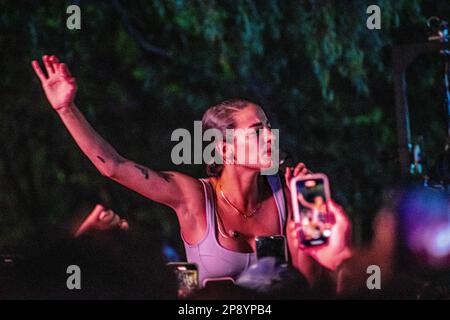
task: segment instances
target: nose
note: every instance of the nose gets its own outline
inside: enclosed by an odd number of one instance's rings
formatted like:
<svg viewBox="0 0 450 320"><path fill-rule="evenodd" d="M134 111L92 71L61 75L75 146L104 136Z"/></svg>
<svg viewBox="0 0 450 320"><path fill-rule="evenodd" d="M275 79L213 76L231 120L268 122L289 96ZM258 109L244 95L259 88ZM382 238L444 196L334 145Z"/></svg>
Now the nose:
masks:
<svg viewBox="0 0 450 320"><path fill-rule="evenodd" d="M270 127L266 127L264 128L265 132L265 137L267 137L266 140L267 138L267 142L270 146L271 142L276 140L276 135L275 135Z"/></svg>

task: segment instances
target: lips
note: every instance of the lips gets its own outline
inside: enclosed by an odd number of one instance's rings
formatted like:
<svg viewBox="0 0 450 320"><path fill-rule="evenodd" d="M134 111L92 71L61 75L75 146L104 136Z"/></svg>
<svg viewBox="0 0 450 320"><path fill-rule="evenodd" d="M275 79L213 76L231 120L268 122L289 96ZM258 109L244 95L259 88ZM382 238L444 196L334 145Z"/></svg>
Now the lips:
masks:
<svg viewBox="0 0 450 320"><path fill-rule="evenodd" d="M267 155L271 156L272 152L271 146L272 145L268 144L266 152Z"/></svg>

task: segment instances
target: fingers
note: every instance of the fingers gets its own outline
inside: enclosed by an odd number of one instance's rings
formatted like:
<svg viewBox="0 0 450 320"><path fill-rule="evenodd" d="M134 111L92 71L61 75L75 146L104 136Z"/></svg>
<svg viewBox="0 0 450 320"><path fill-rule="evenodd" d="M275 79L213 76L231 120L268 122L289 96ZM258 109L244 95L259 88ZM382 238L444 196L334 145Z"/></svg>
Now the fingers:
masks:
<svg viewBox="0 0 450 320"><path fill-rule="evenodd" d="M102 212L100 216L99 217L100 222L104 227L109 228L118 227L122 229L126 229L128 228L128 224L125 219L121 219L118 215L111 210L107 210L103 212Z"/></svg>
<svg viewBox="0 0 450 320"><path fill-rule="evenodd" d="M50 60L52 63L53 64L57 64L59 63L59 59L55 56L51 56L50 59Z"/></svg>
<svg viewBox="0 0 450 320"><path fill-rule="evenodd" d="M49 59L49 61L53 70L55 74L58 74L59 72L59 59L55 56L51 56Z"/></svg>
<svg viewBox="0 0 450 320"><path fill-rule="evenodd" d="M92 211L91 211L86 219L81 225L75 233L74 237L77 237L91 228L95 224L102 212L104 212L105 208L101 204L97 204Z"/></svg>
<svg viewBox="0 0 450 320"><path fill-rule="evenodd" d="M75 82L75 78L73 77L72 76L67 66L63 63L60 63L56 66L58 66L58 71L65 79L67 81L71 83L73 83Z"/></svg>
<svg viewBox="0 0 450 320"><path fill-rule="evenodd" d="M122 219L121 219L119 223L119 228L123 230L127 230L129 229L129 225L127 221L128 220Z"/></svg>
<svg viewBox="0 0 450 320"><path fill-rule="evenodd" d="M295 240L297 245L298 245L298 240L296 228L295 223L291 222L288 230L290 238L291 237Z"/></svg>
<svg viewBox="0 0 450 320"><path fill-rule="evenodd" d="M292 238L291 242L294 249L297 250L301 249L299 245L299 242L297 237L296 236L295 234Z"/></svg>
<svg viewBox="0 0 450 320"><path fill-rule="evenodd" d="M59 71L64 77L69 79L70 80L74 80L68 68L65 63L60 63L59 66Z"/></svg>
<svg viewBox="0 0 450 320"><path fill-rule="evenodd" d="M290 180L295 177L299 176L303 176L311 173L312 172L307 169L305 164L301 162L302 163L298 163L295 168L287 167L285 173L285 180L288 187L290 186Z"/></svg>
<svg viewBox="0 0 450 320"><path fill-rule="evenodd" d="M316 258L317 256L317 248L315 247L310 247L303 246L303 247L299 248L313 258Z"/></svg>
<svg viewBox="0 0 450 320"><path fill-rule="evenodd" d="M96 218L105 210L104 206L100 204L97 204L94 208L89 215L90 216L92 216Z"/></svg>
<svg viewBox="0 0 450 320"><path fill-rule="evenodd" d="M307 169L305 164L303 163L298 163L295 169L294 170L294 175L295 177L299 175L303 176L311 172Z"/></svg>
<svg viewBox="0 0 450 320"><path fill-rule="evenodd" d="M298 238L297 227L295 222L293 221L289 221L287 225L287 229L286 231L288 239L289 242L290 240L290 245L292 245L295 250L304 250L305 248L300 242Z"/></svg>
<svg viewBox="0 0 450 320"><path fill-rule="evenodd" d="M295 222L293 221L289 221L287 224L286 232L287 240L292 250L293 249L296 253L299 249L299 242L297 237L296 226Z"/></svg>
<svg viewBox="0 0 450 320"><path fill-rule="evenodd" d="M59 60L56 56L52 56L44 55L42 59L47 73L47 77L44 73L40 67L38 61L34 60L32 62L32 66L35 72L41 81L42 82L46 80L51 76L56 73L59 72Z"/></svg>
<svg viewBox="0 0 450 320"><path fill-rule="evenodd" d="M60 72L59 64L59 59L55 56L51 56L49 59L50 63L55 74L59 74Z"/></svg>
<svg viewBox="0 0 450 320"><path fill-rule="evenodd" d="M328 207L331 212L335 215L335 219L337 220L340 219L341 219L346 216L345 215L343 208L331 199L328 202Z"/></svg>
<svg viewBox="0 0 450 320"><path fill-rule="evenodd" d="M288 224L288 228L287 232L291 233L294 232L295 232L295 222L293 221L289 221Z"/></svg>
<svg viewBox="0 0 450 320"><path fill-rule="evenodd" d="M346 230L350 228L351 228L350 221L345 212L342 206L339 205L331 199L327 202L329 211L333 214L335 220L333 224L335 224L338 228L342 228L342 230Z"/></svg>
<svg viewBox="0 0 450 320"><path fill-rule="evenodd" d="M113 219L109 222L110 226L114 227L119 226L119 224L121 220L121 219L118 215L111 211L113 215Z"/></svg>
<svg viewBox="0 0 450 320"><path fill-rule="evenodd" d="M75 233L75 237L77 237L88 230L94 229L101 230L107 230L111 229L118 228L122 230L128 230L129 228L128 220L122 219L114 211L110 210L106 210L104 206L98 203L86 219Z"/></svg>
<svg viewBox="0 0 450 320"><path fill-rule="evenodd" d="M113 211L109 209L102 212L99 217L99 220L105 223L110 223L114 220L116 215Z"/></svg>
<svg viewBox="0 0 450 320"><path fill-rule="evenodd" d="M44 54L43 59L44 65L46 69L47 73L49 77L53 75L55 72L54 68L49 56L45 55Z"/></svg>
<svg viewBox="0 0 450 320"><path fill-rule="evenodd" d="M288 187L290 186L290 180L292 176L292 169L289 167L287 167L285 173L285 180Z"/></svg>
<svg viewBox="0 0 450 320"><path fill-rule="evenodd" d="M305 164L301 162L302 163L298 163L295 168L287 167L285 173L285 178L288 179L295 177L299 175L305 175L311 173L308 169L307 169Z"/></svg>
<svg viewBox="0 0 450 320"><path fill-rule="evenodd" d="M110 218L108 217L111 216L111 212L107 210L103 210L98 217L99 220L105 221L106 218Z"/></svg>
<svg viewBox="0 0 450 320"><path fill-rule="evenodd" d="M298 163L295 168L294 171L294 177L296 177L304 168L305 170L305 166L304 163Z"/></svg>
<svg viewBox="0 0 450 320"><path fill-rule="evenodd" d="M47 80L47 79L38 62L39 61L33 60L32 62L32 66L36 74L42 83L43 82Z"/></svg>

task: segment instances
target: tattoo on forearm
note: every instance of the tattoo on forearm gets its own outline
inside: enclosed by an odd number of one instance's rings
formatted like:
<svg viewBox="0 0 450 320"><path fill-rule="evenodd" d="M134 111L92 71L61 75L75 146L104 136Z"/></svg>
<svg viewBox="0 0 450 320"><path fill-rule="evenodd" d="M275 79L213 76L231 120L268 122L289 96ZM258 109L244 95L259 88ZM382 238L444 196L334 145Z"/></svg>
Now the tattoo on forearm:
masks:
<svg viewBox="0 0 450 320"><path fill-rule="evenodd" d="M172 174L164 172L158 172L160 171L156 172L157 173L159 177L163 178L166 182L170 182L170 180L172 176Z"/></svg>
<svg viewBox="0 0 450 320"><path fill-rule="evenodd" d="M137 165L135 165L135 166L143 175L145 179L148 179L149 176L148 169L144 167Z"/></svg>
<svg viewBox="0 0 450 320"><path fill-rule="evenodd" d="M106 163L106 162L102 157L98 156L97 157L98 159L104 163Z"/></svg>

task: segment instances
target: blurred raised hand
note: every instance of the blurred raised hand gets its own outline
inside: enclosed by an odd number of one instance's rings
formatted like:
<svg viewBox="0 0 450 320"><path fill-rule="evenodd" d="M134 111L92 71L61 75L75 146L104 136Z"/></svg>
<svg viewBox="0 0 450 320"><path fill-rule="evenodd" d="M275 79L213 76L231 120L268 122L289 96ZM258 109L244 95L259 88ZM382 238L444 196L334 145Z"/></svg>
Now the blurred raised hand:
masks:
<svg viewBox="0 0 450 320"><path fill-rule="evenodd" d="M74 236L77 237L86 232L92 230L107 230L116 229L129 230L129 225L125 219L121 219L114 211L110 210L106 210L101 204L97 204L95 207L77 230Z"/></svg>
<svg viewBox="0 0 450 320"><path fill-rule="evenodd" d="M306 166L302 161L295 166L295 168L291 167L286 167L286 170L284 175L285 179L286 187L287 185L288 190L290 190L290 183L292 179L298 176L304 176L312 173Z"/></svg>
<svg viewBox="0 0 450 320"><path fill-rule="evenodd" d="M67 67L64 63L60 63L56 56L52 56L44 55L42 59L44 64L47 75L44 73L40 67L38 61L34 60L32 62L32 66L41 83L42 87L51 106L56 110L69 106L73 103L77 91L77 87L75 79L70 73Z"/></svg>
<svg viewBox="0 0 450 320"><path fill-rule="evenodd" d="M344 209L332 200L329 200L328 204L328 208L334 219L334 223L331 229L331 234L327 244L319 246L305 247L302 249L306 252L323 266L334 271L340 266L342 262L351 257L350 241L351 235L351 225L350 221L346 215Z"/></svg>
<svg viewBox="0 0 450 320"><path fill-rule="evenodd" d="M347 259L352 255L350 247L351 224L342 207L337 204L332 200L329 200L328 205L328 209L335 219L331 231L331 235L328 241L325 245L307 247L300 244L296 232L296 225L292 218L289 219L287 230L287 237L290 248L294 258L304 259L304 254L308 255L318 262L322 266L330 270L335 270Z"/></svg>

